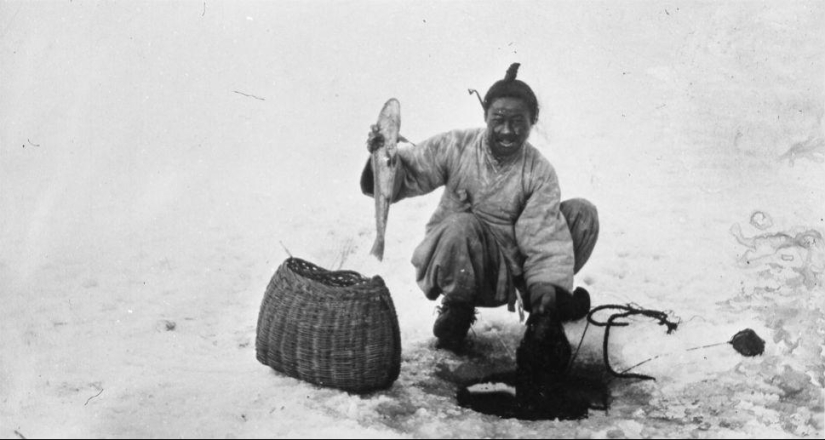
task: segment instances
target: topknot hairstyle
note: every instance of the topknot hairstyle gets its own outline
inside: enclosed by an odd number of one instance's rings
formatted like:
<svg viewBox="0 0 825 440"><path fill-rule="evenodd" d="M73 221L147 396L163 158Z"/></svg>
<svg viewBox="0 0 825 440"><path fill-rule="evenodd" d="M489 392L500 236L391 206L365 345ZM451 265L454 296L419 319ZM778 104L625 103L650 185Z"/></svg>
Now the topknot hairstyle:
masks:
<svg viewBox="0 0 825 440"><path fill-rule="evenodd" d="M539 111L538 102L536 96L532 90L527 84L520 80L516 79L520 63L513 63L507 70L504 79L498 81L492 85L485 95L483 102L483 106L486 117L487 112L494 101L499 98L508 97L522 99L527 105L531 113L531 121L534 125L538 120Z"/></svg>

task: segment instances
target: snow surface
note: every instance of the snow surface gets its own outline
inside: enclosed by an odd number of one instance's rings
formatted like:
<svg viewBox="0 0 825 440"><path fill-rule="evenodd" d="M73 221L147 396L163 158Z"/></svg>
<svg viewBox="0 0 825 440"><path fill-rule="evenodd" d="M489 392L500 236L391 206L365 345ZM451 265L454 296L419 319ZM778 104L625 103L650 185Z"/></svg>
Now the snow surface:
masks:
<svg viewBox="0 0 825 440"><path fill-rule="evenodd" d="M748 250L729 231L737 223L745 237L825 229L825 165L813 155L778 161L793 144L825 136L825 5L818 2L632 2L628 3L472 2L97 2L72 1L0 2L0 271L0 437L622 437L820 437L824 436L825 318L823 244L769 250L751 264L740 262ZM398 203L391 209L384 263L368 255L374 236L373 202L358 191L367 131L385 100L395 96L402 104L402 132L413 142L446 130L482 125L481 109L467 88L487 89L513 61L522 63L520 77L536 90L543 110L531 140L557 167L564 197L586 197L598 206L603 230L592 259L577 278L598 304L631 303L672 312L683 321L675 334L643 319L611 334L611 360L618 369L661 355L633 371L656 376L657 382L614 381L612 407L581 421L522 422L486 416L455 406L455 379L469 379L510 368L523 325L505 309L483 309L471 337L478 355L461 357L433 349L434 306L417 289L409 260L440 193ZM386 279L398 311L403 344L401 377L388 391L362 396L316 387L277 373L255 361L254 340L258 308L270 276L287 255L281 243L293 254L326 267L343 267ZM768 342L764 355L745 359L727 345L693 351L686 348L726 341L743 328L752 328ZM602 332L590 327L578 362L600 362ZM755 210L769 214L774 225L763 231L748 222ZM585 330L583 321L565 328L574 344Z"/></svg>

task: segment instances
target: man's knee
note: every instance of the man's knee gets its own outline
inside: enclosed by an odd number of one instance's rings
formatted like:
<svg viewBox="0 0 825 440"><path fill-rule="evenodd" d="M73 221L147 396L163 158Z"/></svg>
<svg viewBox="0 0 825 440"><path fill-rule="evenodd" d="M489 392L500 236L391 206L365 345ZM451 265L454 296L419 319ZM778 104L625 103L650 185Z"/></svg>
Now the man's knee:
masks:
<svg viewBox="0 0 825 440"><path fill-rule="evenodd" d="M595 206L590 202L584 199L572 199L562 202L560 209L568 224L574 248L575 265L574 266L574 273L577 273L584 265L588 261L598 239L599 231L599 223L598 212Z"/></svg>
<svg viewBox="0 0 825 440"><path fill-rule="evenodd" d="M572 233L581 232L589 235L598 236L599 228L599 220L598 211L594 204L587 200L582 198L573 198L562 202L560 208L570 228Z"/></svg>

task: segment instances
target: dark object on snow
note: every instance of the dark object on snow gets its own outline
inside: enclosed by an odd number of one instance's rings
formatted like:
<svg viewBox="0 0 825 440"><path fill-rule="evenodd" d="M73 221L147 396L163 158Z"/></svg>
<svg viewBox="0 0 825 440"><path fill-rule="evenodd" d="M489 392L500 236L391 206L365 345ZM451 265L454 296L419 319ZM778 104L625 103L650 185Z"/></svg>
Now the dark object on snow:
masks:
<svg viewBox="0 0 825 440"><path fill-rule="evenodd" d="M399 377L401 345L398 321L391 296L381 277L366 278L354 271L329 271L299 258L289 258L277 269L266 290L259 312L256 343L256 356L260 362L287 375L319 385L360 393L364 393L389 387Z"/></svg>
<svg viewBox="0 0 825 440"><path fill-rule="evenodd" d="M443 302L441 307L439 307L439 314L433 326L433 333L438 340L436 346L438 349L445 349L456 352L460 350L463 344L469 329L476 320L476 311L472 304L468 304L457 302Z"/></svg>
<svg viewBox="0 0 825 440"><path fill-rule="evenodd" d="M584 287L576 287L571 295L565 291L559 292L560 288L557 288L556 305L561 322L577 321L587 316L591 307L591 301L589 293Z"/></svg>
<svg viewBox="0 0 825 440"><path fill-rule="evenodd" d="M485 414L496 415L503 418L515 418L527 420L572 420L586 418L590 408L606 409L608 392L604 382L568 373L571 356L571 349L560 320L555 314L532 313L526 323L527 327L517 350L516 359L517 367L516 371L491 376L464 386L459 391L457 398L458 404ZM481 390L474 389L477 384L482 384ZM510 390L502 392L501 388ZM596 402L602 403L597 407Z"/></svg>
<svg viewBox="0 0 825 440"><path fill-rule="evenodd" d="M758 336L752 329L746 329L739 332L735 335L733 337L729 343L733 345L734 349L742 355L751 357L763 354L765 346L765 341Z"/></svg>
<svg viewBox="0 0 825 440"><path fill-rule="evenodd" d="M558 413L561 408L557 408L558 404L550 397L559 394L558 389L563 381L565 371L571 358L572 351L568 340L557 314L531 313L526 323L526 330L516 352L516 395L519 401L518 403L530 412L540 411L541 407L546 407L544 412ZM585 405L584 410L586 414L587 407Z"/></svg>
<svg viewBox="0 0 825 440"><path fill-rule="evenodd" d="M551 388L565 372L570 361L572 352L569 342L559 319L553 315L547 314L531 313L526 323L526 329L516 352L516 358L518 382L517 388L520 394L525 396L529 393L536 394L535 399L541 399L541 394L546 394L543 388L545 384Z"/></svg>

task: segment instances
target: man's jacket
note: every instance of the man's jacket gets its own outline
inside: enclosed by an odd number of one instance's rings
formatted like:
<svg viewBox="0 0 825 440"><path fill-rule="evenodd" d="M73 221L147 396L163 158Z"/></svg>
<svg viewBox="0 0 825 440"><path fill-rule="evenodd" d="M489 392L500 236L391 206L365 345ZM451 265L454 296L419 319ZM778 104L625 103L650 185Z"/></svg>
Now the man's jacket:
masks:
<svg viewBox="0 0 825 440"><path fill-rule="evenodd" d="M512 276L523 281L529 291L537 284L548 283L572 292L574 259L572 239L565 219L559 210L560 190L555 170L539 151L527 142L518 153L498 163L487 144L484 128L452 131L438 135L416 145L401 144L398 149L399 161L395 183L394 202L410 197L426 194L443 185L445 189L438 207L427 224L427 232L453 213L472 212L494 236L509 266ZM360 180L364 194L373 195L373 174L369 161Z"/></svg>

